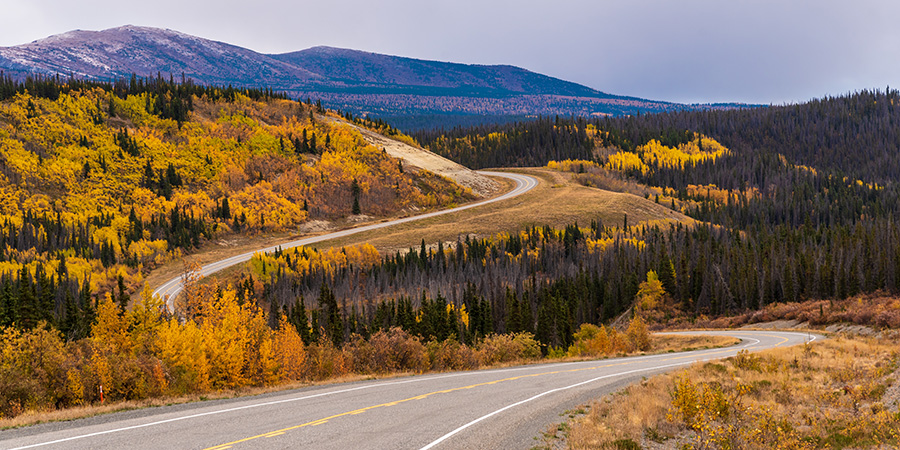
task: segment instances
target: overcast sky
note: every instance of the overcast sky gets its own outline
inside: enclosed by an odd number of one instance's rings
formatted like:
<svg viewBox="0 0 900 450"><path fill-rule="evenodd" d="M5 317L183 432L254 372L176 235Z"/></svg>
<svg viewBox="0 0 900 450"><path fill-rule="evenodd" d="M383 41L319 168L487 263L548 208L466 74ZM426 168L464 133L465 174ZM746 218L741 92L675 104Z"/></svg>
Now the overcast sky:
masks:
<svg viewBox="0 0 900 450"><path fill-rule="evenodd" d="M737 101L762 104L795 102L867 88L900 87L900 2L895 0L809 1L769 0L273 0L4 0L0 22L0 46L16 45L75 29L98 30L128 24L166 28L246 47L262 53L280 53L324 45L426 59L481 64L511 64L615 94L688 103Z"/></svg>

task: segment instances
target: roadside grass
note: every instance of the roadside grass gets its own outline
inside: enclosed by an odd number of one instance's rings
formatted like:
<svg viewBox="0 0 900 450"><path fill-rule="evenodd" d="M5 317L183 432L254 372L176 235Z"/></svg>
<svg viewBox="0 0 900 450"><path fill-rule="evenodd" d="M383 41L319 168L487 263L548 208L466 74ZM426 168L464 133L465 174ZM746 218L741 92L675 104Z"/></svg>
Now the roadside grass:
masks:
<svg viewBox="0 0 900 450"><path fill-rule="evenodd" d="M252 396L316 386L370 380L396 378L422 373L434 373L447 372L452 369L445 370L407 371L362 374L351 373L319 380L287 382L270 386L251 386L185 395L150 398L141 400L109 402L103 405L95 404L56 410L30 410L14 417L0 418L0 430L16 428L50 422L68 421L124 411L212 400L227 399ZM652 335L651 340L651 350L642 352L624 353L601 358L662 353L731 346L739 343L738 339L719 336L698 336ZM564 357L562 358L519 358L475 367L479 370L492 369L531 364L583 361L592 358L578 357Z"/></svg>
<svg viewBox="0 0 900 450"><path fill-rule="evenodd" d="M896 448L900 443L900 381L897 370L900 357L897 332L877 337L837 337L811 344L750 354L745 352L721 361L699 363L686 370L653 377L592 403L587 414L573 419L567 427L565 446L574 449L628 449L651 448L712 449L752 449L789 448L793 449Z"/></svg>
<svg viewBox="0 0 900 450"><path fill-rule="evenodd" d="M373 245L381 252L402 250L418 246L424 238L425 243L453 242L466 236L486 237L501 232L513 232L532 225L539 226L563 227L576 222L585 227L593 220L599 220L608 226L621 226L627 214L629 224L654 221L694 223L689 217L647 199L630 194L613 192L582 186L571 181L568 175L546 169L529 168L525 169L501 169L505 171L530 175L540 179L538 186L523 195L502 202L396 226L319 243L314 246L318 248L337 247L366 242Z"/></svg>

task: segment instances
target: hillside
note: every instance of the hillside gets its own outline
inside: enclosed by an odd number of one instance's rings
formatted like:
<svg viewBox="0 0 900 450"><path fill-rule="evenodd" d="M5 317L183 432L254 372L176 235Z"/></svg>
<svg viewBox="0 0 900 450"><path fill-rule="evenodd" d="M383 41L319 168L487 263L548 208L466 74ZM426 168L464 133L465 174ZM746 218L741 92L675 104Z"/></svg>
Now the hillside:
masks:
<svg viewBox="0 0 900 450"><path fill-rule="evenodd" d="M33 96L7 80L0 91L9 98L0 102L0 245L0 327L13 324L27 329L44 320L72 338L88 333L96 300L108 292L124 306L141 286L148 270L166 261L177 260L207 240L224 236L291 231L312 220L332 220L359 214L378 217L461 203L474 197L471 191L426 170L403 170L403 164L367 142L359 130L337 120L338 116L315 107L272 96L263 91L205 88L154 80L118 90L102 83L77 87L47 83L30 85Z"/></svg>
<svg viewBox="0 0 900 450"><path fill-rule="evenodd" d="M409 92L496 96L522 93L617 98L586 87L532 72L513 66L496 66L472 65L422 60L353 50L320 46L296 52L270 56L275 59L306 69L334 82L357 86L357 93L370 93L404 88Z"/></svg>
<svg viewBox="0 0 900 450"><path fill-rule="evenodd" d="M0 70L17 77L33 74L71 76L95 80L129 79L133 73L142 77L169 76L190 78L198 83L269 88L302 98L321 99L329 108L349 111L359 116L372 115L387 119L404 128L428 128L466 123L501 122L539 115L617 115L685 109L728 107L734 105L694 106L611 95L580 85L512 66L482 66L421 60L343 49L320 47L277 55L265 55L246 49L169 30L129 25L100 31L73 31L17 46L0 48Z"/></svg>
<svg viewBox="0 0 900 450"><path fill-rule="evenodd" d="M59 74L65 77L72 75L80 78L100 80L129 79L133 73L143 77L154 77L159 73L178 77L182 75L205 84L288 88L292 85L320 77L315 74L244 48L196 37L175 31L133 26L124 26L101 31L76 30L13 47L0 48L0 68L17 74L36 73L53 76Z"/></svg>
<svg viewBox="0 0 900 450"><path fill-rule="evenodd" d="M416 134L417 140L433 151L473 167L488 165L532 165L567 159L579 159L566 165L585 183L612 188L637 183L665 193L659 200L708 225L694 233L665 232L665 238L648 245L654 258L670 259L675 274L664 291L689 316L742 314L771 304L809 300L840 300L866 293L900 294L900 231L896 223L900 194L900 162L897 153L898 90L859 92L797 105L712 112L681 112L625 118L541 120L523 124ZM610 175L620 181L609 183Z"/></svg>

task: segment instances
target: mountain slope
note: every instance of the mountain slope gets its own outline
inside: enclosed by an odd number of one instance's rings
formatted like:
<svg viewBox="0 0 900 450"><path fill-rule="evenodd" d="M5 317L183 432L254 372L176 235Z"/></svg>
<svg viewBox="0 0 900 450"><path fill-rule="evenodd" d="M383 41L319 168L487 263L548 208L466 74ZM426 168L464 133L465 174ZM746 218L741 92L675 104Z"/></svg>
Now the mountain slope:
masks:
<svg viewBox="0 0 900 450"><path fill-rule="evenodd" d="M0 70L18 79L31 74L107 80L131 77L184 76L202 84L227 85L270 88L304 98L320 99L328 107L350 111L357 115L376 115L408 129L481 121L495 122L541 115L617 115L685 109L708 108L610 95L581 85L507 65L471 65L421 60L352 50L323 47L276 55L267 55L225 43L205 39L170 30L129 25L100 31L73 31L17 46L0 48Z"/></svg>
<svg viewBox="0 0 900 450"><path fill-rule="evenodd" d="M271 56L276 59L307 69L335 82L375 87L395 86L444 88L461 92L477 92L487 94L506 94L517 93L612 97L590 88L532 72L514 66L502 65L487 66L440 62L385 55L360 51L320 46L301 51Z"/></svg>
<svg viewBox="0 0 900 450"><path fill-rule="evenodd" d="M164 30L130 25L101 31L89 31L77 30L39 40L28 44L0 49L0 63L11 62L9 69L49 74L73 75L93 79L105 79L128 77L132 74L143 76L155 76L157 72L164 74L181 74L204 83L234 83L248 86L250 80L265 80L287 89L291 84L318 78L316 74L241 47L200 38L170 30Z"/></svg>

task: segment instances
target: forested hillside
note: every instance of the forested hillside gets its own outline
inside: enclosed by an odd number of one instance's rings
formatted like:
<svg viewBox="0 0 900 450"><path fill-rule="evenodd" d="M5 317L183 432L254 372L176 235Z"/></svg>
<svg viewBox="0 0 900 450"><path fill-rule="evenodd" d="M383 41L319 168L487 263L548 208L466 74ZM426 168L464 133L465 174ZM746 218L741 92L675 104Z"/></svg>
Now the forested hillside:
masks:
<svg viewBox="0 0 900 450"><path fill-rule="evenodd" d="M814 299L843 299L866 292L900 293L900 229L897 225L899 152L897 92L866 92L799 105L751 110L667 114L603 120L546 119L515 125L416 135L432 150L474 167L547 164L590 186L615 187L629 181L640 183L659 193L655 200L705 222L695 227L643 224L594 224L587 230L573 224L565 230L531 229L492 238L415 249L374 262L346 264L331 268L296 265L312 257L304 251L257 257L252 268L256 282L245 280L246 295L275 310L317 307L310 299L327 290L339 300L342 323L329 325L347 335L396 325L426 337L433 331L428 312L462 311L470 315L466 327L454 321L435 336L457 335L460 339L474 339L478 332L534 331L546 349L571 343L572 333L580 323L607 321L626 310L639 295L639 283L655 278L663 289L657 319L676 311L696 316L742 313L774 303ZM873 322L887 326L898 323L900 311L886 311ZM303 318L300 329L319 327L322 311L313 313L310 325Z"/></svg>
<svg viewBox="0 0 900 450"><path fill-rule="evenodd" d="M730 183L740 186L745 180L754 183L752 165L772 165L762 157L783 155L789 163L838 173L874 183L900 180L900 155L895 151L900 145L900 94L897 90L879 91L875 90L811 101L803 104L762 108L702 111L684 111L613 118L592 119L546 118L515 124L417 133L414 137L431 150L474 168L513 166L541 166L551 160L588 159L598 146L587 136L588 125L608 133L598 147L613 146L625 151L632 151L654 139L670 147L690 138L691 133L701 133L717 140L733 151L738 161L721 161L732 171L714 170L724 180L726 175L734 175Z"/></svg>
<svg viewBox="0 0 900 450"><path fill-rule="evenodd" d="M894 90L886 92L868 91L791 106L725 111L683 112L588 121L580 119L542 120L492 129L456 130L445 133L422 133L415 137L433 151L477 167L492 165L543 165L552 160L585 159L633 180L673 192L679 199L696 201L688 212L695 218L739 229L784 226L793 229L805 224L817 229L837 224L850 225L872 219L893 219L898 209L900 172L900 131L900 94ZM653 156L662 147L676 148L696 139L697 134L713 138L730 151L718 157L686 160L673 165Z"/></svg>
<svg viewBox="0 0 900 450"><path fill-rule="evenodd" d="M329 219L355 213L383 215L409 208L443 206L467 198L462 189L428 173L412 174L349 128L338 125L320 106L283 99L269 91L209 88L157 79L107 84L43 81L18 84L8 79L0 84L0 232L0 327L0 363L0 414L7 416L35 407L80 405L98 401L99 385L115 399L134 399L391 370L461 369L540 354L560 355L577 348L580 325L611 322L633 307L635 330L645 330L641 316L656 323L751 312L778 303L818 299L821 318L854 303L840 301L865 293L900 294L900 207L897 92L865 92L798 105L762 109L681 113L598 120L550 118L520 124L418 135L417 139L434 151L475 167L546 165L545 173L593 187L626 190L698 219L699 223L643 222L604 223L593 218L558 229L539 224L486 236L461 235L453 242L425 242L407 251L382 254L368 244L326 249L299 248L256 255L233 280L205 285L189 280L175 318L147 290L128 308L127 303L147 268L189 251L214 235L288 229L312 218ZM895 302L866 313L865 323L887 328L900 325ZM391 133L383 123L355 120L358 124Z"/></svg>
<svg viewBox="0 0 900 450"><path fill-rule="evenodd" d="M289 230L310 219L333 219L354 214L382 216L410 208L432 208L463 201L471 195L449 181L426 172L408 173L381 149L368 145L359 132L330 119L320 105L291 101L268 90L205 87L158 78L104 83L31 79L22 83L6 78L0 80L0 326L14 325L28 329L45 320L73 339L88 334L97 299L109 292L124 308L150 268L189 252L210 238L232 234ZM378 128L378 123L358 121L360 125Z"/></svg>

